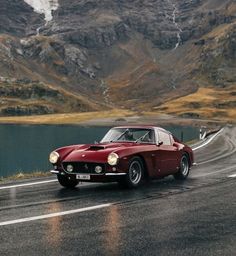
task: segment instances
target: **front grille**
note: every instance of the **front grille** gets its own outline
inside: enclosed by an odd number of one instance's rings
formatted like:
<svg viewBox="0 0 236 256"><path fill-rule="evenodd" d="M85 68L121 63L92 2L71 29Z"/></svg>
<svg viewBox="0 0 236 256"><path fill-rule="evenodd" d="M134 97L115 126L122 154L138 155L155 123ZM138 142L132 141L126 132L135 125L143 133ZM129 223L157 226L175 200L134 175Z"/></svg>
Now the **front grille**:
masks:
<svg viewBox="0 0 236 256"><path fill-rule="evenodd" d="M97 166L101 166L102 168L102 173L106 172L105 171L105 164L97 163L79 162L63 162L63 167L65 171L67 171L67 167L68 165L72 165L73 167L73 172L71 173L77 173L94 174L98 174L95 171L95 167Z"/></svg>

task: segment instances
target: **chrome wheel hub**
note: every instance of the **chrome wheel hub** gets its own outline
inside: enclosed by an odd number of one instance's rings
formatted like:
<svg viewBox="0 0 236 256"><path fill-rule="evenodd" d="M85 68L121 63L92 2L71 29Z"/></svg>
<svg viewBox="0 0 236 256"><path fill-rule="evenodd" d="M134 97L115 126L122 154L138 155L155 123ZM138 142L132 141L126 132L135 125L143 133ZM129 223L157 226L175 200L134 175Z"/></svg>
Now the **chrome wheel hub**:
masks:
<svg viewBox="0 0 236 256"><path fill-rule="evenodd" d="M133 184L135 184L139 183L140 180L142 175L142 168L139 162L137 161L135 161L131 163L130 167L129 176L130 174L130 179Z"/></svg>
<svg viewBox="0 0 236 256"><path fill-rule="evenodd" d="M183 175L186 176L187 175L189 170L189 166L188 159L184 156L181 161L181 170Z"/></svg>

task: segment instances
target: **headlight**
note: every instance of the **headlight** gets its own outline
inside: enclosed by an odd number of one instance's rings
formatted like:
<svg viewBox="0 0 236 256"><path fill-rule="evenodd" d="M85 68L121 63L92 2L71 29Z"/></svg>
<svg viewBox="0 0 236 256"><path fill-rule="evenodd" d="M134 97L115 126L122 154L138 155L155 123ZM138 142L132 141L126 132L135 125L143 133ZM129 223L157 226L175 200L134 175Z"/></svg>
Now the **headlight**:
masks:
<svg viewBox="0 0 236 256"><path fill-rule="evenodd" d="M57 162L59 158L59 154L55 151L54 151L50 153L49 157L49 161L53 164L57 163Z"/></svg>
<svg viewBox="0 0 236 256"><path fill-rule="evenodd" d="M110 153L107 160L108 161L108 165L109 164L112 166L116 165L118 163L119 157L116 153Z"/></svg>

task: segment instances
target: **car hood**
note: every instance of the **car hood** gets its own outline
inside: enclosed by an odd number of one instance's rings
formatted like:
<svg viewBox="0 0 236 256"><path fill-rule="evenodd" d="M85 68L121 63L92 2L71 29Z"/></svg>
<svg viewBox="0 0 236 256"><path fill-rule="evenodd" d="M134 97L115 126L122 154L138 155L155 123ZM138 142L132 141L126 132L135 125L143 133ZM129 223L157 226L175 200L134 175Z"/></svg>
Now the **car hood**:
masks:
<svg viewBox="0 0 236 256"><path fill-rule="evenodd" d="M98 163L107 162L107 158L110 153L115 152L123 148L128 148L126 147L130 146L135 143L124 143L126 144L120 143L113 143L107 144L103 143L105 144L94 144L78 146L75 146L71 151L65 158L64 156L63 162L78 162L76 161L83 162L96 162Z"/></svg>

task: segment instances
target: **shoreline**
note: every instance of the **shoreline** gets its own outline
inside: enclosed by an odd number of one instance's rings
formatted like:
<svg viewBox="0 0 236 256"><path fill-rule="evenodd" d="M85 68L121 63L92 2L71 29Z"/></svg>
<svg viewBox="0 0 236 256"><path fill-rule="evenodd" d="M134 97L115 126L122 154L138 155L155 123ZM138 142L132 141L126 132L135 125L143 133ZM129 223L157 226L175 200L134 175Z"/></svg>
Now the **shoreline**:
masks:
<svg viewBox="0 0 236 256"><path fill-rule="evenodd" d="M201 126L207 126L210 128L215 128L219 127L228 123L233 123L232 121L228 120L205 119L187 118L151 112L136 113L131 111L123 110L115 110L111 111L77 113L59 114L55 114L32 116L0 117L0 125L53 125L64 126L68 125L83 126L90 126L94 127L98 126L105 127L125 125L139 125L148 124L160 126L164 126L175 125L200 127Z"/></svg>
<svg viewBox="0 0 236 256"><path fill-rule="evenodd" d="M51 178L55 177L48 171L34 171L30 172L22 172L11 175L4 177L0 177L0 185L4 185L13 183L18 182L16 183L26 182L32 180L39 180Z"/></svg>

